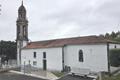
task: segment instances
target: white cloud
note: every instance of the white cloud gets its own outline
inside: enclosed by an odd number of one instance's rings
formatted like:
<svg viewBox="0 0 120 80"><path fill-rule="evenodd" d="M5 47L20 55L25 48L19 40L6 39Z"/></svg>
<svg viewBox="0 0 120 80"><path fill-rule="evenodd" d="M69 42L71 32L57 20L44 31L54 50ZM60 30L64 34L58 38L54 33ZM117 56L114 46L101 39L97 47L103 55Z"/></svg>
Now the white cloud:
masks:
<svg viewBox="0 0 120 80"><path fill-rule="evenodd" d="M120 28L118 25L120 24L120 9L119 11L120 4L119 6L120 2L119 0L34 0L24 0L24 4L27 10L27 15L29 22L29 37L32 41L37 40L51 39L55 38L68 37L78 36L87 35L93 35L100 34L108 32L115 31L119 30ZM2 4L2 15L0 15L0 40L15 40L16 36L16 27L17 11L19 7L21 4L21 0L0 0L0 4Z"/></svg>

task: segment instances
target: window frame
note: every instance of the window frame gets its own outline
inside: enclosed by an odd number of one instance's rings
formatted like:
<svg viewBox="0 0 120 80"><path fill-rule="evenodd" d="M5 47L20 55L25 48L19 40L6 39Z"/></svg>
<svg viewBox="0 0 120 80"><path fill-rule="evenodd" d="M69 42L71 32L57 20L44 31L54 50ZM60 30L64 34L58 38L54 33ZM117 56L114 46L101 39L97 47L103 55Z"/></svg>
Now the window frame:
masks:
<svg viewBox="0 0 120 80"><path fill-rule="evenodd" d="M46 59L46 52L43 52L43 58Z"/></svg>
<svg viewBox="0 0 120 80"><path fill-rule="evenodd" d="M33 52L33 57L36 58L37 57L37 53L35 52Z"/></svg>
<svg viewBox="0 0 120 80"><path fill-rule="evenodd" d="M84 58L83 51L81 48L78 53L78 58L79 62L84 62Z"/></svg>

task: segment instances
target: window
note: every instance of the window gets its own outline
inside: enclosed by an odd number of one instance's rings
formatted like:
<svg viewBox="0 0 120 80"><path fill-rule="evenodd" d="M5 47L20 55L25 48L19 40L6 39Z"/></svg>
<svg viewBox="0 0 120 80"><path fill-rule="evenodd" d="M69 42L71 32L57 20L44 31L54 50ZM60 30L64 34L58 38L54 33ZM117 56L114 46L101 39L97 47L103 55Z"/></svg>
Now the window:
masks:
<svg viewBox="0 0 120 80"><path fill-rule="evenodd" d="M114 47L115 48L117 48L116 44Z"/></svg>
<svg viewBox="0 0 120 80"><path fill-rule="evenodd" d="M43 52L43 58L46 58L46 52Z"/></svg>
<svg viewBox="0 0 120 80"><path fill-rule="evenodd" d="M26 35L26 29L24 25L23 27L23 33L25 37Z"/></svg>
<svg viewBox="0 0 120 80"><path fill-rule="evenodd" d="M36 58L36 52L34 52L33 57Z"/></svg>
<svg viewBox="0 0 120 80"><path fill-rule="evenodd" d="M36 66L37 65L37 61L33 61L33 65Z"/></svg>
<svg viewBox="0 0 120 80"><path fill-rule="evenodd" d="M79 62L83 62L83 51L81 50L79 50Z"/></svg>

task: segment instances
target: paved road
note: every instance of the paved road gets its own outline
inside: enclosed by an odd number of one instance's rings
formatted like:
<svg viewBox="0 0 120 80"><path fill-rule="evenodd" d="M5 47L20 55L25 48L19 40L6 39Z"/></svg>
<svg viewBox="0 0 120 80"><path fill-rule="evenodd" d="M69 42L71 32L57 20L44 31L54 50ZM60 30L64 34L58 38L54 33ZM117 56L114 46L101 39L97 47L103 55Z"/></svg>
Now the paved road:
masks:
<svg viewBox="0 0 120 80"><path fill-rule="evenodd" d="M94 80L92 78L84 77L76 76L69 75L65 76L57 80Z"/></svg>
<svg viewBox="0 0 120 80"><path fill-rule="evenodd" d="M46 79L42 79L28 76L18 74L7 72L3 72L5 73L0 73L0 80L44 80Z"/></svg>

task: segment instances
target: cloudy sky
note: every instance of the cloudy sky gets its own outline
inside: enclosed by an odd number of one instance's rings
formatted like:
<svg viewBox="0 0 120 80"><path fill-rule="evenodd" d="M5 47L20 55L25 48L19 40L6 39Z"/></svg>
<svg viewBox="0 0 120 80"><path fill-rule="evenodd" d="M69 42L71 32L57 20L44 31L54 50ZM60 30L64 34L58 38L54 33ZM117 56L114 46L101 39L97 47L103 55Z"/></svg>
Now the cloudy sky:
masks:
<svg viewBox="0 0 120 80"><path fill-rule="evenodd" d="M120 30L120 0L24 0L24 4L27 10L27 15L29 22L29 36L30 40L34 41L59 38L72 37L80 36L95 35L103 34L107 32L117 31ZM2 9L0 17L0 40L15 40L16 38L16 22L18 9L21 4L21 0L0 0L0 4L2 4L1 10Z"/></svg>

